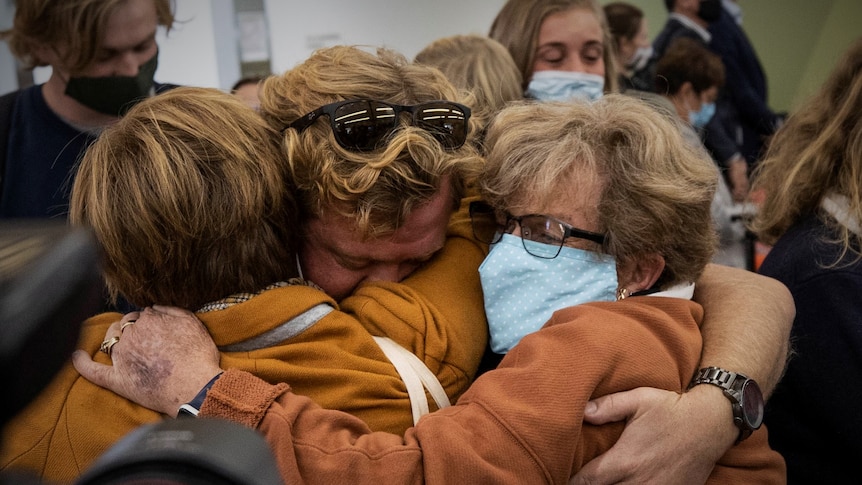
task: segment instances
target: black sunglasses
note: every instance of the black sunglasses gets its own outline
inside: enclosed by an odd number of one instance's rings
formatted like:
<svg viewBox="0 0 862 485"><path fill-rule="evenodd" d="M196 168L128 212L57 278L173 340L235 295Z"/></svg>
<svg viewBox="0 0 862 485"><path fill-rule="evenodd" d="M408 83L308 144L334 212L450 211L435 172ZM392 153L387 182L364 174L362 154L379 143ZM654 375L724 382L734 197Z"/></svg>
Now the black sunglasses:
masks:
<svg viewBox="0 0 862 485"><path fill-rule="evenodd" d="M521 229L521 237L524 248L531 255L546 259L554 259L560 252L567 238L572 237L587 240L603 245L607 239L605 235L576 228L556 218L547 215L533 214L516 217L507 213L504 224L498 220L496 211L487 203L480 201L474 201L470 203L469 208L474 237L479 241L490 244L495 244L500 241L504 233L512 234L516 227L516 223ZM546 248L534 245L529 245L526 241L538 242L553 247L550 251Z"/></svg>
<svg viewBox="0 0 862 485"><path fill-rule="evenodd" d="M468 132L468 123L471 113L469 108L460 104L444 100L427 102L410 106L398 105L376 100L348 100L329 104L316 109L293 122L288 126L301 132L310 126L322 115L327 115L336 140L340 146L348 150L362 152L371 151L383 145L386 139L398 127L398 121L400 113L408 113L412 115L412 125L427 130L445 149L457 149L465 144Z"/></svg>

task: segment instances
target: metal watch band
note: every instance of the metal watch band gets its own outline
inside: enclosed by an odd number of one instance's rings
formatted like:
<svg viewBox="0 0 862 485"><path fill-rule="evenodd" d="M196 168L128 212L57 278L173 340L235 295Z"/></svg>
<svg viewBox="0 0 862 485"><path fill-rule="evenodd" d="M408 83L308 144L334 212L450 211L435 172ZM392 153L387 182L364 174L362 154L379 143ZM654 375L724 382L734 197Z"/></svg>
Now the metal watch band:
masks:
<svg viewBox="0 0 862 485"><path fill-rule="evenodd" d="M733 372L717 367L706 367L698 370L691 382L689 388L702 383L712 384L727 390L731 390L731 386L738 376L746 380L749 378L745 375Z"/></svg>

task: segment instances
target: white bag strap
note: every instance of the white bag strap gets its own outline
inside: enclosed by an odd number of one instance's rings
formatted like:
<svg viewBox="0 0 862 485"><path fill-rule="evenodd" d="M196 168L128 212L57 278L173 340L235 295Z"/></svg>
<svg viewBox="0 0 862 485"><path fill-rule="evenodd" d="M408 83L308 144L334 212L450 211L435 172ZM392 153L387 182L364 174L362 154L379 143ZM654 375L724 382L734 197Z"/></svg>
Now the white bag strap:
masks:
<svg viewBox="0 0 862 485"><path fill-rule="evenodd" d="M421 360L412 353L395 342L388 338L375 336L374 339L400 375L406 386L411 403L414 425L418 422L419 418L430 411L425 391L426 388L440 410L451 405L448 396L436 377Z"/></svg>

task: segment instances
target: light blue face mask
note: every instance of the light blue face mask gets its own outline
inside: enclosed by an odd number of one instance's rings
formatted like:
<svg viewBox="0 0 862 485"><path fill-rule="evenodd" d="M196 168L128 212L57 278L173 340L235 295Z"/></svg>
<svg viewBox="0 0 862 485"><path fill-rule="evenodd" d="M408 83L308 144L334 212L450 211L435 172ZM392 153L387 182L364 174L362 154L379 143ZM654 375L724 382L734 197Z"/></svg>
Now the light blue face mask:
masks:
<svg viewBox="0 0 862 485"><path fill-rule="evenodd" d="M698 129L701 129L707 125L714 115L716 111L716 103L702 103L700 110L696 111L689 111L689 120L692 126Z"/></svg>
<svg viewBox="0 0 862 485"><path fill-rule="evenodd" d="M539 71L534 73L526 91L526 95L541 101L567 101L575 99L594 101L602 98L604 86L604 77L597 75L579 72L559 71Z"/></svg>
<svg viewBox="0 0 862 485"><path fill-rule="evenodd" d="M526 335L540 329L550 318L555 311L582 303L594 301L612 301L616 299L617 282L616 263L613 257L579 249L563 247L555 259L544 259L528 254L522 244L550 247L550 245L522 239L510 234L504 234L499 242L493 245L479 270L490 334L490 342L493 352L506 353ZM551 253L556 251L555 245Z"/></svg>

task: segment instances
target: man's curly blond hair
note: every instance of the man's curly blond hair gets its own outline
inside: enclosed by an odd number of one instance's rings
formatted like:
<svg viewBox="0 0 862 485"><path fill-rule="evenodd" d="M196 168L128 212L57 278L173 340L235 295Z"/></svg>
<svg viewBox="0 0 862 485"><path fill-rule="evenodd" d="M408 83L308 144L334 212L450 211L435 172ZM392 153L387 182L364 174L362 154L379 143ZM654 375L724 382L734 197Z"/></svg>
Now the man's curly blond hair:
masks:
<svg viewBox="0 0 862 485"><path fill-rule="evenodd" d="M482 161L469 141L478 131L477 120L471 120L467 144L456 150L446 150L425 130L413 127L403 118L399 129L390 137L386 146L378 150L360 153L344 149L335 141L328 117L322 117L301 133L288 127L293 121L322 106L342 100L371 99L403 105L411 105L434 100L462 101L457 91L437 69L410 63L405 57L391 50L379 49L374 54L352 46L337 46L316 51L308 60L282 75L269 78L262 85L260 112L269 125L283 133L283 152L298 187L298 196L306 219L320 217L326 210L352 219L365 236L371 238L394 232L401 226L414 208L428 201L438 190L443 180L452 180L454 197L463 195L466 173Z"/></svg>

